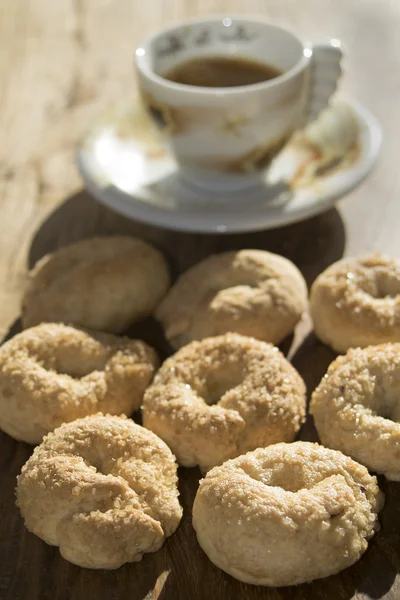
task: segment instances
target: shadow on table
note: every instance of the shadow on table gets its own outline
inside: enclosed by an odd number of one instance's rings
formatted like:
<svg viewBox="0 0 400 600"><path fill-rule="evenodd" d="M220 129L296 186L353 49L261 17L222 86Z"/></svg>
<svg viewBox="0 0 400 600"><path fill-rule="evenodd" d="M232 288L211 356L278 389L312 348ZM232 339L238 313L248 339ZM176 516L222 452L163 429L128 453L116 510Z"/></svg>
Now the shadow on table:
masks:
<svg viewBox="0 0 400 600"><path fill-rule="evenodd" d="M315 389L326 372L328 367L333 360L337 357L337 353L320 341L312 331L304 338L301 344L293 355L291 361L293 365L301 375L306 384L307 390L309 394Z"/></svg>
<svg viewBox="0 0 400 600"><path fill-rule="evenodd" d="M0 344L4 343L10 339L22 330L22 326L21 319L17 318L9 327L7 331L3 337L0 341Z"/></svg>
<svg viewBox="0 0 400 600"><path fill-rule="evenodd" d="M272 230L238 234L228 234L224 235L183 233L158 228L130 220L113 212L93 199L86 191L82 191L64 201L41 225L34 236L31 246L28 260L30 268L45 254L69 243L95 235L119 234L136 235L157 245L167 255L174 276L211 253L243 248L256 248L268 250L285 256L297 264L310 285L320 271L343 255L345 244L345 232L343 222L338 211L334 209L302 222Z"/></svg>

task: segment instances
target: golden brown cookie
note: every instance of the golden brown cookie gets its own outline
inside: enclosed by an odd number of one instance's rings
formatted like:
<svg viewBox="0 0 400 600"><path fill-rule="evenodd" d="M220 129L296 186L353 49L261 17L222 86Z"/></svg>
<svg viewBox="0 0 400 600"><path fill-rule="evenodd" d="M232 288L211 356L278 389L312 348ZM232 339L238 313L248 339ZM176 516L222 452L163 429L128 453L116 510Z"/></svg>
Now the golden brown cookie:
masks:
<svg viewBox="0 0 400 600"><path fill-rule="evenodd" d="M313 393L310 408L321 441L324 445L340 450L366 466L369 470L384 474L388 479L400 481L400 344L384 344L349 350L345 356L338 357L329 367L328 371L317 388Z"/></svg>
<svg viewBox="0 0 400 600"><path fill-rule="evenodd" d="M272 343L277 344L291 332L303 313L307 305L307 288L301 273L293 263L281 256L260 250L240 250L210 256L181 275L158 307L156 315L164 327L166 337L174 348L178 348L194 340L198 340L232 331Z"/></svg>
<svg viewBox="0 0 400 600"><path fill-rule="evenodd" d="M168 447L154 434L126 418L97 414L65 424L46 436L22 469L17 486L17 502L28 529L49 544L59 546L61 555L72 563L89 568L115 569L127 562L140 561L144 553L157 551L178 526L183 512L178 500L176 464Z"/></svg>
<svg viewBox="0 0 400 600"><path fill-rule="evenodd" d="M90 329L117 333L125 331L131 324L151 314L168 289L169 283L169 274L165 260L161 253L150 245L136 238L120 236L91 238L69 245L43 257L31 271L22 304L22 320L25 328L44 322L62 322Z"/></svg>
<svg viewBox="0 0 400 600"><path fill-rule="evenodd" d="M237 334L230 333L189 344L165 361L145 394L142 408L144 425L159 435L170 447L182 466L198 466L206 470L244 452L281 441L292 441L305 418L305 386L302 378L276 347L270 344Z"/></svg>
<svg viewBox="0 0 400 600"><path fill-rule="evenodd" d="M383 495L379 490L376 479L368 473L367 469L341 453L309 442L297 442L290 444L281 443L247 453L212 469L200 483L193 506L193 523L200 545L213 563L237 579L252 584L270 586L285 586L297 584L332 575L355 563L367 548L368 540L378 528L377 515L383 504Z"/></svg>
<svg viewBox="0 0 400 600"><path fill-rule="evenodd" d="M35 444L40 442L44 435L63 423L101 411L116 414L124 413L129 415L140 406L145 389L150 383L158 364L156 352L142 341L101 333L80 330L61 324L44 323L38 326L28 329L17 335L0 347L0 428L16 439Z"/></svg>
<svg viewBox="0 0 400 600"><path fill-rule="evenodd" d="M400 261L384 255L376 254L368 254L363 256L343 259L333 264L317 277L311 289L310 298L310 309L316 335L325 343L338 352L344 353L349 347L364 347L369 345L390 342L400 342Z"/></svg>

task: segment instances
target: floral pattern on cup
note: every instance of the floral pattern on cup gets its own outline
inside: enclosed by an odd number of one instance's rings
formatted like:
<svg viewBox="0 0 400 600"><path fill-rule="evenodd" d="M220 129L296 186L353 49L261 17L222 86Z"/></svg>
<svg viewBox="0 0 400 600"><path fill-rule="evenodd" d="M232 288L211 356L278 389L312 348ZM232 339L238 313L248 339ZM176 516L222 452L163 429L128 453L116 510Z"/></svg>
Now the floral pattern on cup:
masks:
<svg viewBox="0 0 400 600"><path fill-rule="evenodd" d="M214 42L212 31L204 27L191 41L185 33L177 34L170 34L156 50L156 57L161 58L179 53L186 49L191 45L204 47L211 46ZM227 31L222 32L215 36L217 40L225 42L251 42L258 36L243 25L239 24L231 27L227 27Z"/></svg>
<svg viewBox="0 0 400 600"><path fill-rule="evenodd" d="M155 126L162 134L164 138L186 134L211 124L218 133L236 138L242 136L242 127L251 123L250 117L243 112L226 112L222 107L219 111L212 107L204 106L190 107L171 105L157 101L151 94L142 94L142 102Z"/></svg>

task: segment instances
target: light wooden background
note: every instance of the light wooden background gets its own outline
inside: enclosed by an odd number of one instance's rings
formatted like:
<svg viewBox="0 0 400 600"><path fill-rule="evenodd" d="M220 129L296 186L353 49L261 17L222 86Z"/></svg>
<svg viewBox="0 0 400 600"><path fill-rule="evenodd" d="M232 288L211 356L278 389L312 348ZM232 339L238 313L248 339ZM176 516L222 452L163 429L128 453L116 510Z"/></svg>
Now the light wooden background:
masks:
<svg viewBox="0 0 400 600"><path fill-rule="evenodd" d="M48 250L94 232L132 232L157 241L165 250L171 249L177 271L211 251L251 245L282 252L297 262L310 282L323 267L342 255L376 248L400 256L400 150L400 0L0 0L0 338L4 337L18 317L20 298L28 266ZM132 224L102 207L80 191L82 186L74 162L75 147L90 122L108 103L136 93L132 70L134 48L146 35L178 19L217 12L227 14L246 12L261 15L292 27L313 42L336 36L343 40L346 52L341 90L366 104L381 121L384 133L383 155L371 178L339 204L339 214L335 210L303 224L271 232L218 239L205 236L175 235ZM195 544L189 515L165 548L136 566L126 566L116 574L100 575L76 569L58 557L58 553L24 531L12 497L15 477L31 450L0 434L0 600L35 600L137 598L155 599L234 598L304 599L400 598L399 580L394 575L400 568L399 522L400 516L398 485L386 486L389 500L383 516L384 530L361 563L338 578L280 592L242 586L212 568ZM312 389L333 356L311 337L296 355L294 363ZM183 470L181 489L185 511L189 511L199 476L195 470ZM166 564L181 568L182 579L169 577L169 593L160 594L163 584L162 578ZM186 566L192 552L200 566L189 572ZM217 588L207 587L209 575ZM153 590L156 573L161 573ZM141 585L134 579L140 573Z"/></svg>

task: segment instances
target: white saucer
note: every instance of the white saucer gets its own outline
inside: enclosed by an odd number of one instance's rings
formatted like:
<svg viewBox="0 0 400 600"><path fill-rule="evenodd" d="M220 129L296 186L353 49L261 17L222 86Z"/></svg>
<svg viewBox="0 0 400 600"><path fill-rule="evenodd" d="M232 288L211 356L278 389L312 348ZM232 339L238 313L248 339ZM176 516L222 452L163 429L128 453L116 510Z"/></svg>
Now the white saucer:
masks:
<svg viewBox="0 0 400 600"><path fill-rule="evenodd" d="M81 174L90 193L104 204L130 218L170 229L213 233L240 232L272 228L304 219L328 209L340 198L355 188L369 173L379 153L381 142L381 129L379 123L367 109L352 101L337 101L303 131L296 134L263 175L263 185L227 194L200 190L192 186L180 177L176 163L162 147L152 124L138 101L133 99L110 108L89 132L78 150L78 163Z"/></svg>

